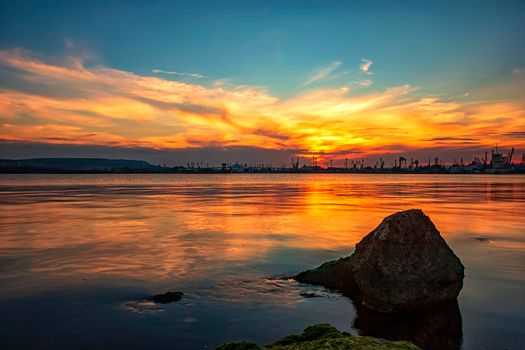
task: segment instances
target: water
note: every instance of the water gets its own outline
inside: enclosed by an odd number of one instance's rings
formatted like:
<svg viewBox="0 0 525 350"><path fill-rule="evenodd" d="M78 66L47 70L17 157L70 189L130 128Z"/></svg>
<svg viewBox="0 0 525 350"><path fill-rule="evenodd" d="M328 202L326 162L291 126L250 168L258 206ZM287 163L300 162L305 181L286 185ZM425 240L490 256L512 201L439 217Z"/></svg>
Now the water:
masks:
<svg viewBox="0 0 525 350"><path fill-rule="evenodd" d="M342 330L365 333L379 326L361 315L356 323L356 311L351 301L327 290L278 279L318 265L322 262L350 254L355 244L387 215L407 208L421 208L428 214L466 267L464 286L459 298L459 310L448 324L452 330L439 334L465 349L525 349L525 176L320 174L184 175L115 175L0 175L0 347L4 349L36 348L43 349L123 348L132 349L210 349L226 341L245 339L262 344L320 322L328 322ZM141 301L149 296L167 290L179 290L186 293L182 301L158 307ZM299 294L304 291L320 293L320 298L304 298ZM403 334L393 327L394 336Z"/></svg>

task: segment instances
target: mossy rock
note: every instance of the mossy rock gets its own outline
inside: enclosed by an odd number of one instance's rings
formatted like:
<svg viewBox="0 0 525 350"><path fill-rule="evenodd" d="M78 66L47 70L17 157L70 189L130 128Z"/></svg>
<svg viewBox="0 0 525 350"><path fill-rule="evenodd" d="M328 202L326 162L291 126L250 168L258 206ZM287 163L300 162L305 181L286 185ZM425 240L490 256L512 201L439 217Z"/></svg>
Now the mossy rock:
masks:
<svg viewBox="0 0 525 350"><path fill-rule="evenodd" d="M422 310L455 300L462 288L464 276L464 266L448 245L428 216L421 209L411 209L394 213L386 218L357 244L354 253L349 257L327 262L312 270L304 271L294 277L298 282L320 285L330 289L336 290L353 299L354 303L382 313L398 313Z"/></svg>
<svg viewBox="0 0 525 350"><path fill-rule="evenodd" d="M255 344L246 342L237 342L225 344L217 348L217 350L251 350L255 349L266 350L314 350L319 349L342 350L377 350L381 349L404 350L419 350L419 348L411 343L406 341L389 341L377 338L369 337L353 336L346 332L341 332L328 324L320 324L308 327L301 334L297 335L291 335L284 337L272 344L259 347Z"/></svg>
<svg viewBox="0 0 525 350"><path fill-rule="evenodd" d="M256 344L245 341L242 341L238 342L233 342L225 344L217 348L217 350L251 350L260 349L260 347Z"/></svg>

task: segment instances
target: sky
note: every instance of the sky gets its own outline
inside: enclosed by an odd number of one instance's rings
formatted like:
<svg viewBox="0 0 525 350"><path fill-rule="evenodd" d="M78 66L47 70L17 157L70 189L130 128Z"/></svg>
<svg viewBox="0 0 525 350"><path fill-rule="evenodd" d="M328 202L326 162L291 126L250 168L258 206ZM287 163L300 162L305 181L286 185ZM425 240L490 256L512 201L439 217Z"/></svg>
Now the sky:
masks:
<svg viewBox="0 0 525 350"><path fill-rule="evenodd" d="M365 159L371 164L381 157L389 161L401 155L423 161L438 156L448 162L480 156L498 145L504 152L515 146L519 160L525 148L525 1L212 1L27 1L0 1L0 158L63 157L97 157L142 159L159 164L242 162L253 164L289 164L293 156L307 163L313 155L323 163Z"/></svg>

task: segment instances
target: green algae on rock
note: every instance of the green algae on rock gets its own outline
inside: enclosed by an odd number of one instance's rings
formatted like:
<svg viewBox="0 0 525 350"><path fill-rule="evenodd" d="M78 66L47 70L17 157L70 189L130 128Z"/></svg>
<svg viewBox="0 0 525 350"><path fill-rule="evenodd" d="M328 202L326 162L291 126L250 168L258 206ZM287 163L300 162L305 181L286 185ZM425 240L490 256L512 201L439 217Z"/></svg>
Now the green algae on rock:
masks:
<svg viewBox="0 0 525 350"><path fill-rule="evenodd" d="M353 336L349 333L340 331L328 324L320 324L308 327L300 334L287 336L271 344L259 347L255 344L244 341L225 344L217 348L217 350L252 350L256 349L265 350L314 350L319 349L342 350L378 350L382 349L401 350L419 350L420 348L407 341L389 341L382 339L370 337L357 336Z"/></svg>

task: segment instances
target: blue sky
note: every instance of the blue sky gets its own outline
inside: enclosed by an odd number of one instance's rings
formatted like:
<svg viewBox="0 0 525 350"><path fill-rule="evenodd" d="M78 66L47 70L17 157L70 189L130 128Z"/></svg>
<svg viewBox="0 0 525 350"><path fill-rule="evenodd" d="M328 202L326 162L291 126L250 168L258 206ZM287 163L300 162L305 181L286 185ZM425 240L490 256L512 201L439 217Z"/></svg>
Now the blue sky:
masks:
<svg viewBox="0 0 525 350"><path fill-rule="evenodd" d="M49 55L76 52L91 56L92 64L100 64L141 74L152 74L151 69L198 73L211 80L229 78L240 84L263 85L279 96L286 96L298 92L303 82L316 70L336 60L343 62L338 69L357 71L362 58L374 61L375 89L408 83L438 91L445 84L455 91L467 90L489 79L496 80L504 79L511 75L511 68L525 62L525 47L523 39L523 23L525 19L525 1L437 1L432 4L422 1L210 1L61 1L8 1L1 4L0 44L3 48L21 47Z"/></svg>

